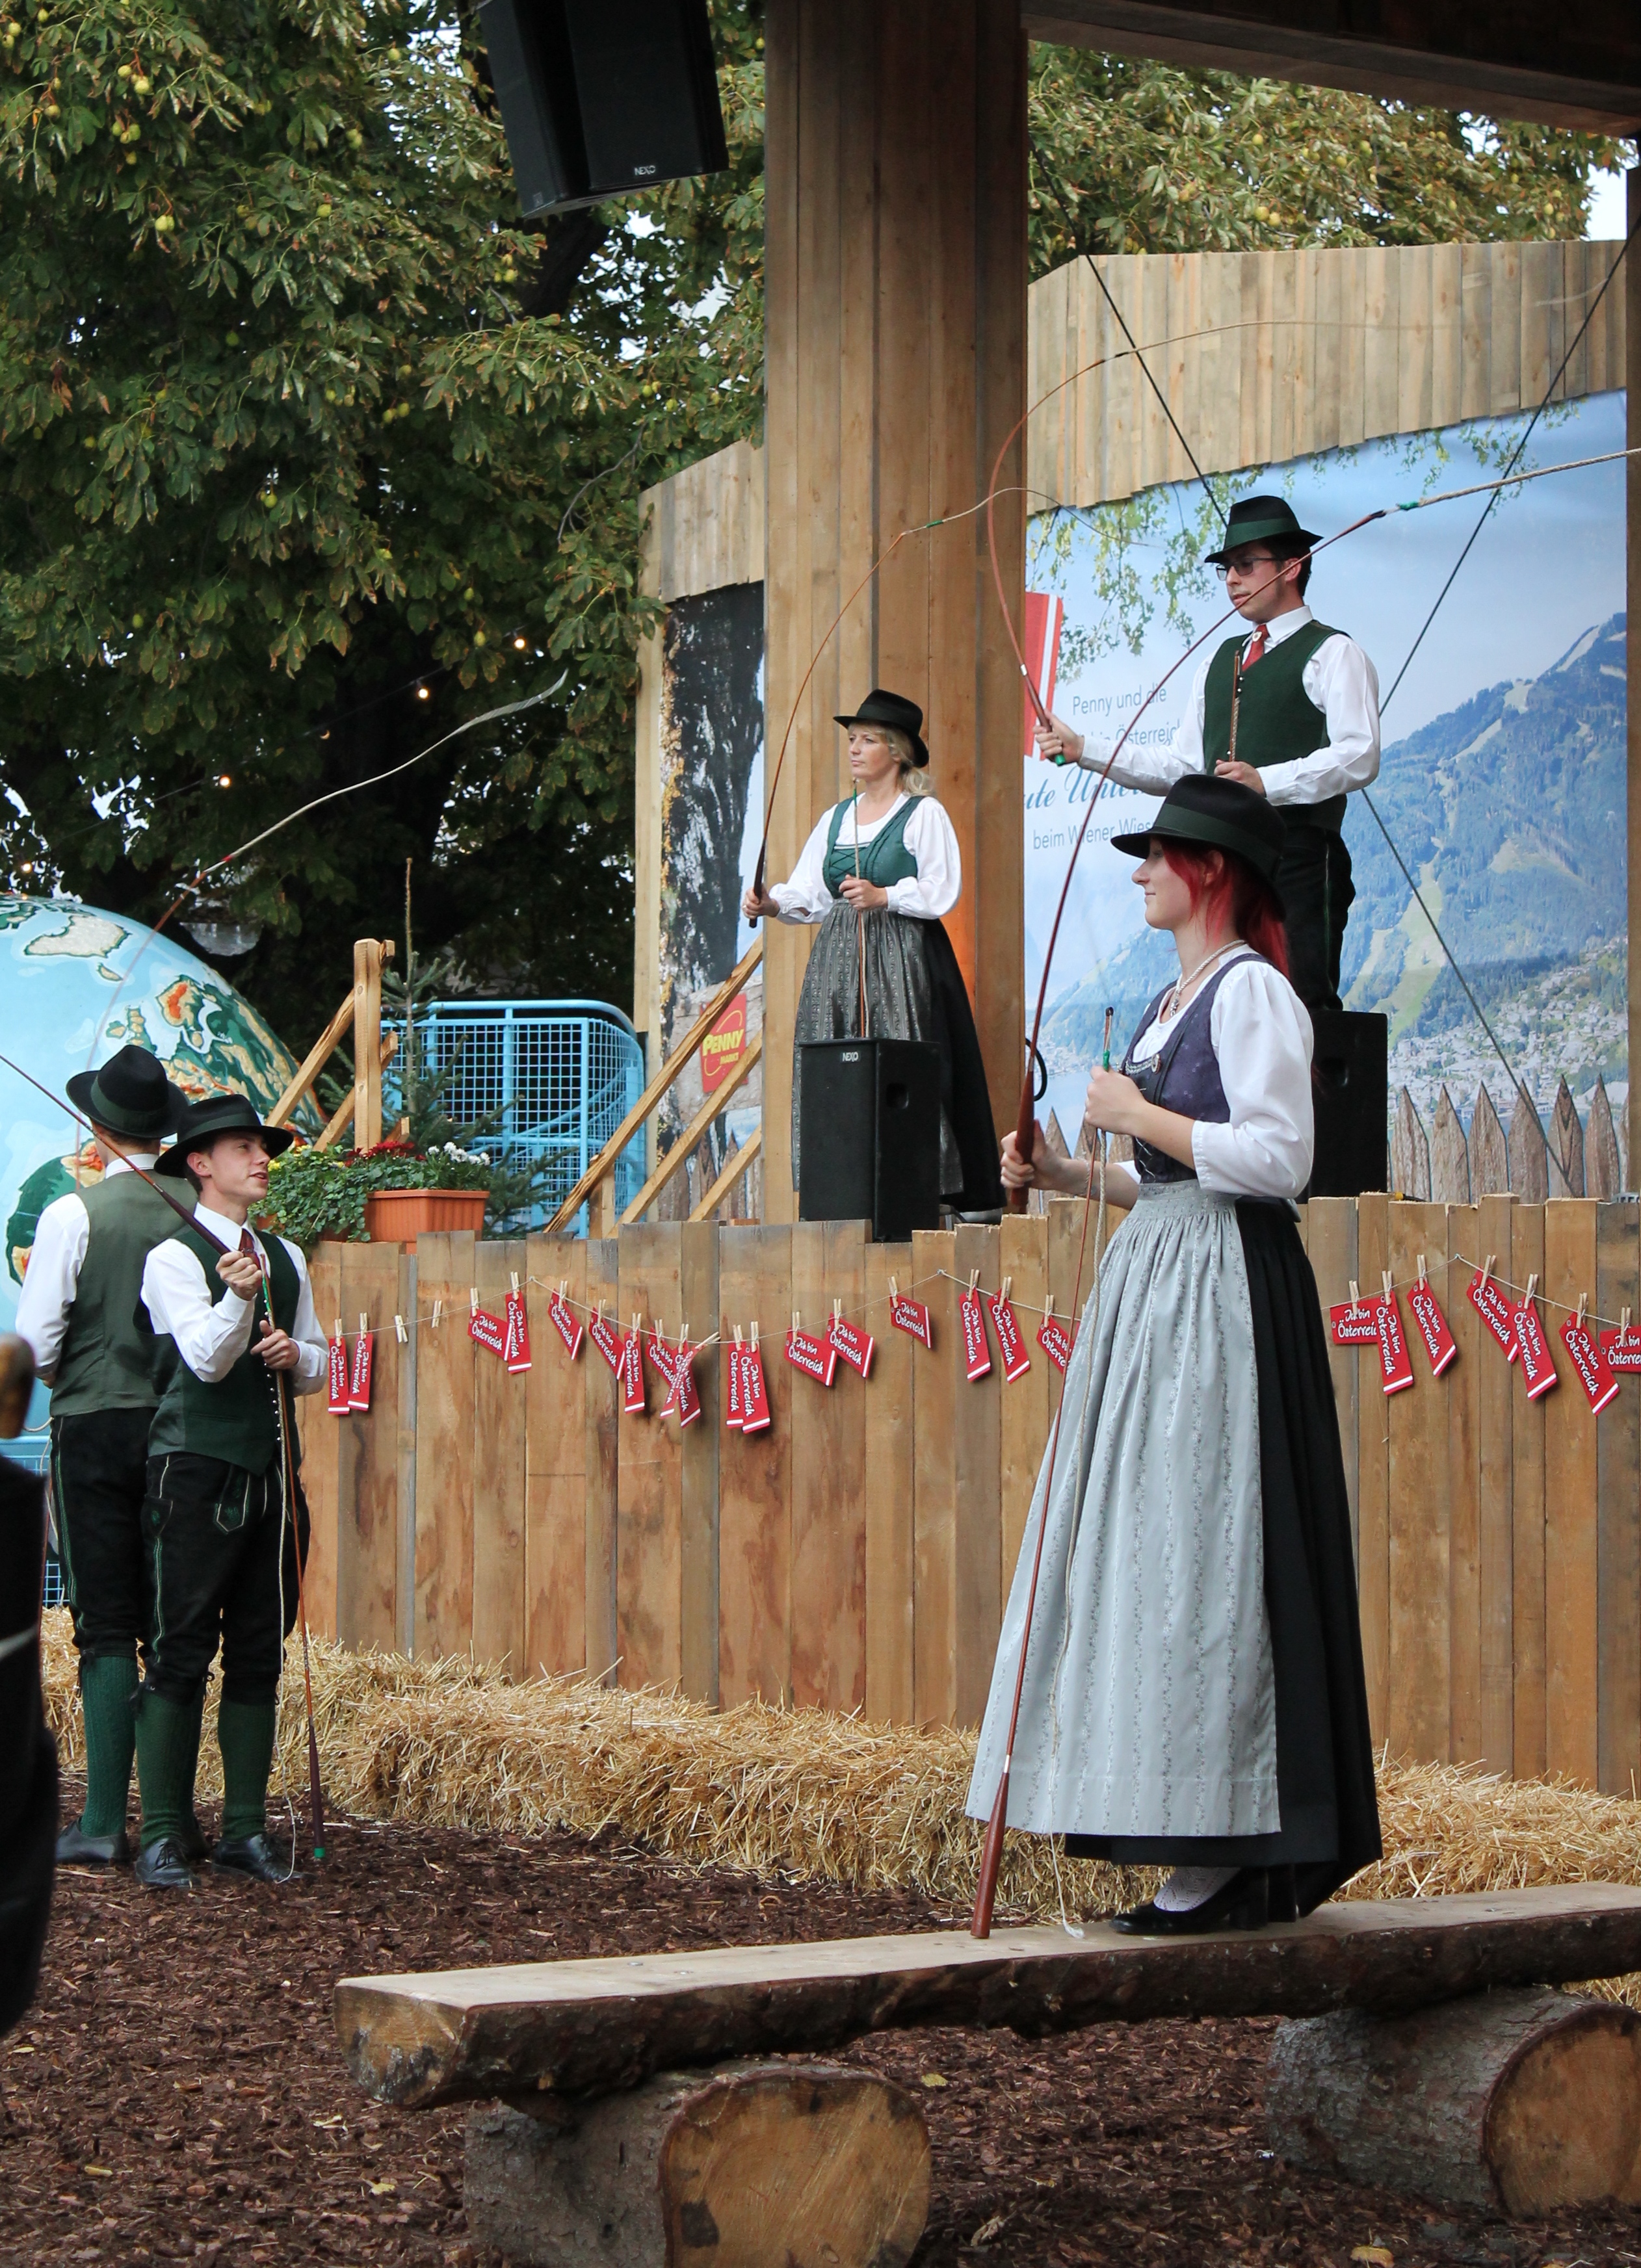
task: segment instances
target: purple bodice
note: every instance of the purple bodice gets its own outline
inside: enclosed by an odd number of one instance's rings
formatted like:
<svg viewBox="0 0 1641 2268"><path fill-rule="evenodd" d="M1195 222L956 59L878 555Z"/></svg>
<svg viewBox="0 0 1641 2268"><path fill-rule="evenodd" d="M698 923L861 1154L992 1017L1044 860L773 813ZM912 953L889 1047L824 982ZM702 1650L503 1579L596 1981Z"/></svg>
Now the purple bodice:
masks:
<svg viewBox="0 0 1641 2268"><path fill-rule="evenodd" d="M1224 1125L1231 1116L1211 1037L1212 1002L1222 982L1248 955L1240 955L1225 962L1178 1017L1158 1054L1143 1064L1133 1060L1133 1044L1150 1029L1171 987L1166 987L1154 998L1139 1024L1122 1067L1147 1101L1186 1117ZM1196 1179L1193 1169L1137 1138L1133 1159L1142 1182L1181 1182Z"/></svg>

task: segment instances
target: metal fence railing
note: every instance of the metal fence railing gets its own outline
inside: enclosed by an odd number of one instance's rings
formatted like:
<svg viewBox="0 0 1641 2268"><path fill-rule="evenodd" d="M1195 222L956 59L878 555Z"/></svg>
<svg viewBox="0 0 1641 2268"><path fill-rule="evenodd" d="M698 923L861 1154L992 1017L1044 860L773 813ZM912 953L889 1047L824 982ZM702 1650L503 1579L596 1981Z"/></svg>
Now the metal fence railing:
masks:
<svg viewBox="0 0 1641 2268"><path fill-rule="evenodd" d="M465 1126L499 1115L497 1131L476 1138L498 1161L534 1176L534 1202L509 1227L539 1227L550 1218L637 1102L644 1088L644 1051L629 1020L611 1005L589 1000L508 1001L444 1001L417 1012L417 1056L427 1078L449 1071L441 1104L452 1121ZM617 1167L618 1203L629 1204L643 1183L644 1149L641 1135L623 1152ZM385 1116L391 1119L400 1107L395 1061L384 1073ZM585 1205L573 1225L577 1234L586 1230Z"/></svg>
<svg viewBox="0 0 1641 2268"><path fill-rule="evenodd" d="M49 1433L43 1425L0 1443L0 1453L33 1473L45 1475L49 1466ZM48 1549L44 1565L42 1603L47 1609L62 1605L63 1597L63 1570L55 1552Z"/></svg>

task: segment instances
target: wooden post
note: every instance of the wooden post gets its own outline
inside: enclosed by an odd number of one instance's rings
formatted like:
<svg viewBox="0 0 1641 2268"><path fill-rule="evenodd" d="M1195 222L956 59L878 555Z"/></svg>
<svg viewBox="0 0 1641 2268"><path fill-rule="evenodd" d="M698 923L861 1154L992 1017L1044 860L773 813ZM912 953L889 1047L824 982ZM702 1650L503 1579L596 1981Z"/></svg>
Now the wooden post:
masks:
<svg viewBox="0 0 1641 2268"><path fill-rule="evenodd" d="M923 705L935 792L951 815L961 850L964 892L947 924L972 993L997 1123L1012 1123L1022 1051L1022 701L1019 674L990 584L983 499L1000 445L1026 408L1026 47L1013 0L773 0L767 16L768 303L766 746L769 777L809 663L826 642L798 717L775 804L769 874L784 878L814 821L844 792L843 741L833 715L880 684ZM765 965L764 1219L791 1220L790 1120L793 1027L809 932L770 924ZM1004 586L1014 609L1023 605L1024 451L1018 442L1004 462L996 520ZM838 609L904 529L911 532L827 640ZM924 523L960 512L972 516L925 534Z"/></svg>
<svg viewBox="0 0 1641 2268"><path fill-rule="evenodd" d="M354 949L354 1024L355 1098L353 1121L355 1146L362 1149L375 1146L382 1138L380 1039L381 1035L381 968L384 960L392 956L392 946L372 939L357 939Z"/></svg>
<svg viewBox="0 0 1641 2268"><path fill-rule="evenodd" d="M1641 457L1630 456L1626 466L1626 494L1628 873L1628 1052L1630 1066L1641 1065ZM1641 448L1641 283L1632 272L1624 277L1626 320L1626 445L1631 449ZM1633 1190L1637 1185L1637 1136L1641 1133L1641 1107L1632 1068L1627 1108L1629 1132L1624 1186ZM1641 166L1636 166L1627 176L1627 232L1632 239L1641 223Z"/></svg>

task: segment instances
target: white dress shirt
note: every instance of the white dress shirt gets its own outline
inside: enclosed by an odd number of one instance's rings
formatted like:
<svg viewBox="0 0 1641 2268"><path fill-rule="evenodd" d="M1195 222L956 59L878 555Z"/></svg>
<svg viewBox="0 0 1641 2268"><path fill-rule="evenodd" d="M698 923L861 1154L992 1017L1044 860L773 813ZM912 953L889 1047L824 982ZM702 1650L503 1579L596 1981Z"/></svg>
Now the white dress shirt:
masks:
<svg viewBox="0 0 1641 2268"><path fill-rule="evenodd" d="M158 1336L171 1336L188 1368L205 1384L222 1382L251 1344L257 1301L244 1300L230 1287L214 1305L200 1257L180 1241L170 1240L154 1248L145 1264L141 1293ZM298 1293L292 1333L300 1348L298 1364L290 1374L296 1393L317 1392L327 1381L328 1347L317 1322L305 1261L298 1247L282 1238L280 1241L298 1274ZM195 1220L232 1250L239 1248L242 1226L200 1204L195 1207ZM252 1230L252 1240L266 1278L269 1264L264 1241Z"/></svg>
<svg viewBox="0 0 1641 2268"><path fill-rule="evenodd" d="M1326 716L1328 740L1321 747L1301 758L1261 768L1262 783L1272 805L1313 805L1371 784L1379 773L1380 751L1378 680L1372 663L1359 644L1341 632L1323 640L1305 665L1301 681L1306 696ZM1114 784L1159 794L1186 774L1203 771L1206 681L1212 654L1198 666L1183 721L1168 747L1126 747L1109 772ZM1267 654L1315 619L1310 608L1302 605L1275 618L1268 626ZM1113 743L1088 741L1086 752L1103 762ZM1244 656L1253 634L1242 642Z"/></svg>
<svg viewBox="0 0 1641 2268"><path fill-rule="evenodd" d="M77 1192L70 1192L53 1201L40 1212L18 1300L15 1329L31 1344L40 1381L49 1384L55 1372L89 1242L90 1219L85 1203ZM132 1150L126 1156L137 1166L151 1172L157 1160L157 1150ZM110 1160L105 1167L105 1179L130 1172L133 1166L123 1158Z"/></svg>
<svg viewBox="0 0 1641 2268"><path fill-rule="evenodd" d="M1227 1124L1195 1121L1192 1142L1195 1171L1203 1188L1226 1196L1296 1199L1311 1177L1314 1142L1311 1071L1313 1035L1309 1015L1285 976L1250 950L1231 961L1211 1005L1211 1038L1231 1116ZM1131 1051L1137 1064L1152 1061L1180 1027L1179 1014L1166 1021L1152 1020ZM1201 991L1180 1014L1188 1017L1200 1012ZM1170 1108L1166 1091L1160 1107Z"/></svg>
<svg viewBox="0 0 1641 2268"><path fill-rule="evenodd" d="M947 814L932 795L910 798L902 792L881 820L859 825L859 840L863 851L909 799L916 806L905 827L903 841L917 865L917 874L887 885L887 910L922 920L940 918L958 902L961 887L960 857L956 835ZM798 924L820 922L840 901L828 891L824 876L832 814L829 811L812 831L789 880L770 889L783 922ZM855 811L852 799L844 810L838 842L853 849L856 842Z"/></svg>

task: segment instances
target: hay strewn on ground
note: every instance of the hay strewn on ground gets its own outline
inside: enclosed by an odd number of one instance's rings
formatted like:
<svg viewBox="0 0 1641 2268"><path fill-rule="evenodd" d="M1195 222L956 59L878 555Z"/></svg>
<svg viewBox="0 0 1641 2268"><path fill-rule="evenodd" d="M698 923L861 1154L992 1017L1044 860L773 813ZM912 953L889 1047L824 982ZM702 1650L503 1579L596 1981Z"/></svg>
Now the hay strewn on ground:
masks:
<svg viewBox="0 0 1641 2268"><path fill-rule="evenodd" d="M361 1817L523 1836L556 1827L589 1837L611 1827L683 1865L734 1865L768 1875L824 1879L862 1889L912 1888L960 1912L972 1901L982 1829L962 1815L975 1746L970 1734L877 1727L813 1711L780 1711L754 1703L724 1713L661 1694L617 1692L578 1679L514 1684L498 1672L457 1660L425 1663L314 1644L315 1715L328 1802ZM1641 1884L1641 1804L1547 1781L1497 1781L1452 1767L1387 1764L1379 1777L1387 1857L1354 1883L1352 1896L1387 1898L1597 1880ZM81 1726L68 1616L59 1610L44 1618L48 1709L68 1765L77 1761ZM1014 1914L1051 1919L1059 1907L1047 1843L1014 1837L1004 1857L999 1905ZM1085 1860L1061 1867L1068 1908L1093 1914L1130 1902L1147 1877ZM307 1785L299 1652L291 1649L280 1737L283 1768L298 1805ZM208 1735L201 1759L201 1793L216 1793L217 1750ZM1641 1979L1626 1979L1623 1997L1641 2007Z"/></svg>

